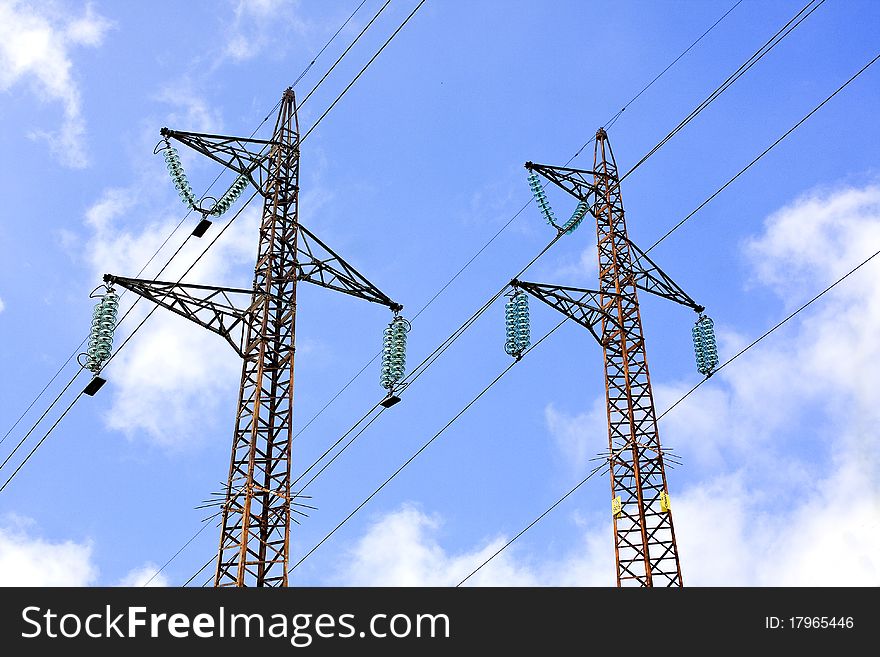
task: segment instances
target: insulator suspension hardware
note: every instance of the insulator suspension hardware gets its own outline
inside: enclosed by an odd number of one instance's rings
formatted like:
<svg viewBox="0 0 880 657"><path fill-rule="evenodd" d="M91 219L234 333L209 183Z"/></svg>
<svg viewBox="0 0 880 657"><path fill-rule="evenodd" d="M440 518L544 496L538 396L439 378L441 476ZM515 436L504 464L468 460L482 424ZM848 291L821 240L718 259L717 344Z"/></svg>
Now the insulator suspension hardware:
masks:
<svg viewBox="0 0 880 657"><path fill-rule="evenodd" d="M528 294L520 290L516 290L509 295L509 300L505 305L505 328L506 332L505 351L509 355L518 359L530 345L530 323L528 299Z"/></svg>
<svg viewBox="0 0 880 657"><path fill-rule="evenodd" d="M713 320L708 316L701 314L695 324L692 330L692 334L697 368L700 373L706 376L710 376L719 362L717 351L717 347Z"/></svg>
<svg viewBox="0 0 880 657"><path fill-rule="evenodd" d="M535 172L531 172L528 177L528 182L537 204L548 223L558 229L552 208L550 206L545 192L538 176Z"/></svg>
<svg viewBox="0 0 880 657"><path fill-rule="evenodd" d="M119 298L115 291L112 287L107 286L101 294L93 312L87 351L77 358L81 365L96 374L100 372L105 362L109 359L112 352L112 344L117 321ZM95 296L98 289L91 296Z"/></svg>
<svg viewBox="0 0 880 657"><path fill-rule="evenodd" d="M382 387L389 390L393 390L396 384L401 381L405 373L407 333L411 330L411 324L400 315L396 315L384 331L380 381Z"/></svg>

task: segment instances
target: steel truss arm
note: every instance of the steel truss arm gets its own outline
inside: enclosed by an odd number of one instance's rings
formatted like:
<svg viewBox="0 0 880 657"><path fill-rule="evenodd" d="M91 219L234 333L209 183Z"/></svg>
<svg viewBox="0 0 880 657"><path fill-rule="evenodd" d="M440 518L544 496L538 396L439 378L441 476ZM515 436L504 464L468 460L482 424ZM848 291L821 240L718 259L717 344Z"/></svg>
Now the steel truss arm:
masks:
<svg viewBox="0 0 880 657"><path fill-rule="evenodd" d="M104 282L122 287L207 329L223 337L241 357L245 357L241 342L241 330L251 322L254 291L247 289L177 283L121 277L108 274L104 276ZM237 307L233 301L236 296L249 305L244 309Z"/></svg>
<svg viewBox="0 0 880 657"><path fill-rule="evenodd" d="M587 176L591 178L595 175L593 171L539 164L526 162L525 167L529 170L539 174L579 200L590 203L590 198L595 194L596 186Z"/></svg>
<svg viewBox="0 0 880 657"><path fill-rule="evenodd" d="M640 289L658 296L675 302L690 308L699 314L706 308L698 304L636 245L628 239L627 240L634 253L632 260L632 268L633 284Z"/></svg>
<svg viewBox="0 0 880 657"><path fill-rule="evenodd" d="M600 292L588 289L525 282L514 279L510 284L515 288L522 289L541 301L554 308L571 319L589 330L599 344L604 345L600 334L601 330L598 326L603 319L617 327L617 319L601 308Z"/></svg>
<svg viewBox="0 0 880 657"><path fill-rule="evenodd" d="M282 147L274 141L171 130L163 127L160 132L164 137L172 138L212 159L240 175L245 175L249 180L265 197L268 193L265 184L269 177L267 154L271 147Z"/></svg>
<svg viewBox="0 0 880 657"><path fill-rule="evenodd" d="M304 226L300 223L297 250L297 279L386 306L397 313L403 306L393 301Z"/></svg>

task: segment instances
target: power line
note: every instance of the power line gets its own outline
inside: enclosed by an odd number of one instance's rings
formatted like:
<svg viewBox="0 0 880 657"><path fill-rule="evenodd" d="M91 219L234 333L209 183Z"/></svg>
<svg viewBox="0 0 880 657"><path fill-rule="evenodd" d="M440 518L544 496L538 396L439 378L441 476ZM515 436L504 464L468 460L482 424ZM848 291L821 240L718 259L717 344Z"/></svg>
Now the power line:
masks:
<svg viewBox="0 0 880 657"><path fill-rule="evenodd" d="M506 374L522 359L512 361L486 386L438 431L401 465L349 514L289 569L288 574L300 565L349 520L411 463L421 454L457 420L481 398ZM534 349L565 323L564 319L521 354L523 357Z"/></svg>
<svg viewBox="0 0 880 657"><path fill-rule="evenodd" d="M37 444L20 464L0 489L1 493L54 430L75 404L82 396L84 392L80 392L46 432ZM241 206L200 254L178 279L177 284L190 272L207 252L219 239L232 223L244 210L258 193L255 191ZM82 371L81 368L26 435L7 458L0 467L7 462L36 427L54 406ZM145 323L159 306L154 306L105 362L104 367L112 361Z"/></svg>
<svg viewBox="0 0 880 657"><path fill-rule="evenodd" d="M620 183L645 162L681 130L741 77L795 29L821 5L826 1L824 0L811 0L766 42L733 73L723 82L686 117L630 169L620 178Z"/></svg>
<svg viewBox="0 0 880 657"><path fill-rule="evenodd" d="M595 468L583 479L566 493L502 546L494 553L473 570L456 585L457 588L462 585L486 565L511 545L524 534L576 491L591 478L605 467L604 463Z"/></svg>
<svg viewBox="0 0 880 657"><path fill-rule="evenodd" d="M879 53L856 73L772 143L763 151L726 182L696 208L671 228L644 252L648 253L662 242L723 191L762 158L811 117L820 109L879 59Z"/></svg>
<svg viewBox="0 0 880 657"><path fill-rule="evenodd" d="M182 586L184 587L191 583L196 577L216 559L216 556L213 556L207 560L198 570L195 574L190 577Z"/></svg>
<svg viewBox="0 0 880 657"><path fill-rule="evenodd" d="M619 110L619 114L624 112L627 106L637 99L656 82L707 35L743 1L737 0L737 2L733 5L707 29L687 48L680 54L665 68L633 97L626 105ZM617 116L611 118L611 122L615 121Z"/></svg>
<svg viewBox="0 0 880 657"><path fill-rule="evenodd" d="M42 421L58 401L71 386L82 370L78 370L74 377L68 382L52 403L40 417L37 421L13 449L0 465L0 471L5 465L11 459L21 446L36 428L38 424Z"/></svg>
<svg viewBox="0 0 880 657"><path fill-rule="evenodd" d="M411 318L409 322L414 322L476 259L531 203L531 198L453 275ZM371 359L336 392L324 405L295 435L294 439L300 435L347 389L352 385L381 354L381 350L373 355Z"/></svg>
<svg viewBox="0 0 880 657"><path fill-rule="evenodd" d="M347 86L343 90L325 111L311 127L302 139L302 142L313 131L346 93L394 38L402 29L422 6L426 0L420 0L419 4L412 11L364 66Z"/></svg>
<svg viewBox="0 0 880 657"><path fill-rule="evenodd" d="M737 7L744 0L738 0L732 6L669 64L647 84L618 110L614 115L603 124L604 129L609 130L629 106L646 92L651 87L681 59L701 41ZM596 139L592 137L582 145L575 153L563 166L567 166L590 144Z"/></svg>
<svg viewBox="0 0 880 657"><path fill-rule="evenodd" d="M81 391L68 406L49 429L47 432L33 448L0 488L0 493L4 490L16 475L48 437L54 429L69 412L83 394Z"/></svg>
<svg viewBox="0 0 880 657"><path fill-rule="evenodd" d="M715 373L727 366L766 338L801 312L880 254L880 250L878 250L821 291L809 300L765 332L715 369ZM455 586L460 586L551 512L581 487L598 471L605 467L604 463L592 471L582 480L562 496L491 556L487 559ZM708 381L710 377L705 377L657 417L658 422L702 385Z"/></svg>
<svg viewBox="0 0 880 657"><path fill-rule="evenodd" d="M404 377L396 390L399 395L413 383L458 339L469 329L508 288L510 284L506 283L495 293ZM381 402L378 402L368 411L344 434L338 439L301 474L297 481L313 468L366 419L374 411L379 407ZM310 484L353 442L385 411L384 407L337 453L306 485ZM512 278L518 278L528 269L559 240L561 235L557 235ZM299 493L306 488L303 486Z"/></svg>
<svg viewBox="0 0 880 657"><path fill-rule="evenodd" d="M319 81L307 95L299 105L300 109L315 91L331 73L358 41L390 3L390 0L386 0L385 4L380 7L380 8L355 38L325 73L323 77Z"/></svg>
<svg viewBox="0 0 880 657"><path fill-rule="evenodd" d="M363 432L365 432L374 421L377 420L386 409L384 407L366 424L316 473L296 492L296 496L301 495L309 485L315 481ZM320 460L319 460L298 477L294 484L301 480ZM321 458L331 451L347 435L350 431L345 434L332 446L325 453Z"/></svg>
<svg viewBox="0 0 880 657"><path fill-rule="evenodd" d="M506 285L442 344L418 366L412 370L407 378L413 377L410 381L404 380L403 390L411 383L435 361L503 292ZM467 263L443 286L413 318L414 319L420 314L489 246L531 202L531 198ZM737 2L669 65L631 99L623 109L639 97L729 14L740 3ZM366 369L376 358L378 354L372 357L368 363L361 368L355 376L346 383L308 422L296 435L298 436L340 396ZM376 409L378 403L360 419L341 437L332 445L300 475L300 479L328 454L352 431ZM381 415L382 410L352 438L320 471L307 482L306 487L313 481L356 439ZM524 271L556 242L555 238L550 244L529 263L515 278L519 276ZM407 18L401 26L405 24L419 8L424 1L421 2ZM307 136L321 120L322 116L318 120L306 134ZM613 123L623 110L622 110L608 123ZM580 151L583 147L569 159L569 163ZM345 89L337 100L345 94ZM379 51L383 49L388 42L386 42ZM355 79L362 73L366 66ZM378 56L378 52L373 58Z"/></svg>
<svg viewBox="0 0 880 657"><path fill-rule="evenodd" d="M23 437L13 450L0 465L1 470L4 464L10 459L21 446L29 436L49 413L60 400L64 394L85 369L80 367L58 395L50 404ZM31 403L22 415L21 415L7 434L8 435L32 407L67 365L88 340L87 336L72 353L61 367L43 389ZM190 234L181 244L175 252L169 259L156 276L161 274L169 265L173 259L177 256L187 243L191 236ZM117 328L127 318L137 304L141 297L138 297L132 305L126 311L117 324ZM140 275L155 255L155 253L137 275ZM163 248L175 231L176 232L176 228L159 249ZM125 289L120 296L120 300L126 291ZM0 444L2 444L3 440L0 440ZM111 357L107 362L113 358ZM178 227L183 223L181 222Z"/></svg>
<svg viewBox="0 0 880 657"><path fill-rule="evenodd" d="M0 466L2 468L60 400L64 394L84 370L80 367L64 388L32 426ZM178 280L179 283L194 267L207 252L209 248L213 245L253 199L256 194L256 191L227 222L224 226L208 245ZM156 309L155 305L122 343L111 355L104 364L105 368L143 325ZM181 251L189 240L191 234L181 244L157 275L161 273ZM131 313L140 297L139 297L123 316L117 326ZM45 440L58 423L57 421L41 440L40 445Z"/></svg>
<svg viewBox="0 0 880 657"><path fill-rule="evenodd" d="M345 88L327 109L311 127L304 136L299 140L301 144L308 136L327 115L338 102L345 94L354 84L367 69L378 56L389 44L393 39L402 29L406 24L415 14L420 8L424 4L425 0L421 0L421 1L398 27L385 42L379 49L371 58L358 73L355 77ZM357 36L354 40L349 46L331 67L330 71L322 77L316 85L312 89L306 97L307 100L327 77L332 70L351 49L360 38L367 30L378 17L387 6L390 0L384 4ZM107 361L109 363L115 355L119 353L119 352L131 338L137 330L141 328L146 321L155 310L155 306L141 321L139 325L135 329L126 339L116 350ZM225 227L212 242L212 243L208 245L208 249L216 241L225 229ZM271 114L271 111L264 120L260 124L257 128L258 129L266 122ZM253 199L256 193L241 207L242 211L246 205ZM304 71L297 79L294 84L303 78L305 72ZM184 277L187 272L191 270L196 263L194 262L190 267L184 274ZM341 390L325 407L329 405L333 400L341 394ZM50 428L49 432L57 426L57 422L52 428ZM196 261L197 262L205 252L203 252ZM361 370L365 370L369 363ZM203 570L206 566L203 566L199 571ZM327 47L325 46L319 53L324 51L323 50ZM47 434L41 441L46 439L45 438L49 435ZM188 583L193 579L191 578L186 582ZM342 28L339 29L336 34L340 32ZM364 4L363 1L358 9ZM278 108L278 103L276 103L275 107ZM255 129L251 136L256 133ZM197 576L198 572L193 576L193 577ZM350 16L346 23L350 20ZM307 71L311 64L306 69ZM312 64L315 62L313 60ZM303 103L306 101L304 99ZM302 431L300 429L300 434ZM356 8L355 14L357 10ZM174 555L175 557L178 555ZM310 421L309 424L312 422ZM344 23L343 26L344 28ZM59 420L60 422L60 417Z"/></svg>
<svg viewBox="0 0 880 657"><path fill-rule="evenodd" d="M157 577L161 574L163 570L175 560L209 525L209 521L219 513L205 520L199 530L171 557L141 586L146 587Z"/></svg>
<svg viewBox="0 0 880 657"><path fill-rule="evenodd" d="M363 6L367 0L362 0L360 3L313 58L296 79L292 86L295 86L308 72L316 62L321 55L329 46L341 32L345 27Z"/></svg>
<svg viewBox="0 0 880 657"><path fill-rule="evenodd" d="M714 370L713 375L734 361L789 321L847 278L880 254L880 250L878 250L864 260L787 316L733 356L720 365ZM709 379L708 376L697 384L665 411L658 416L658 421Z"/></svg>

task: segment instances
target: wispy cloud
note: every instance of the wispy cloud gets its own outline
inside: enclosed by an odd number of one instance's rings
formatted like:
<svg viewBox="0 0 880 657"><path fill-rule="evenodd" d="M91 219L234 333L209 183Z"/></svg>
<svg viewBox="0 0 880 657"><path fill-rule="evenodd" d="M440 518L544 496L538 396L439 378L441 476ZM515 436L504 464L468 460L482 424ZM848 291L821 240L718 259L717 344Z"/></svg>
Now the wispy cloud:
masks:
<svg viewBox="0 0 880 657"><path fill-rule="evenodd" d="M308 33L310 26L301 16L299 0L238 0L235 5L233 22L226 43L225 55L232 60L241 61L250 60L271 48L283 49L285 39L292 35L301 37Z"/></svg>
<svg viewBox="0 0 880 657"><path fill-rule="evenodd" d="M128 572L117 584L117 586L124 587L166 587L170 585L164 574L156 574L160 567L152 562L148 562L143 565Z"/></svg>
<svg viewBox="0 0 880 657"><path fill-rule="evenodd" d="M86 122L83 116L81 94L73 71L74 67L70 51L77 46L98 47L112 23L96 12L91 4L86 5L84 13L78 16L60 14L54 7L35 5L14 0L0 0L0 91L6 91L18 83L29 83L38 96L58 102L63 106L64 119L58 131L35 130L32 135L46 140L55 156L65 165L76 168L83 168L89 163L85 145Z"/></svg>

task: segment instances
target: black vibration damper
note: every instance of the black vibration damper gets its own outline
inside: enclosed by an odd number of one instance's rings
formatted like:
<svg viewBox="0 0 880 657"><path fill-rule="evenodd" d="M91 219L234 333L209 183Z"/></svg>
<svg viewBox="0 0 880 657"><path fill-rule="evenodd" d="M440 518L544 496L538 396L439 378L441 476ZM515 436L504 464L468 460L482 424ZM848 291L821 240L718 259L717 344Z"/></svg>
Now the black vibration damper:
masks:
<svg viewBox="0 0 880 657"><path fill-rule="evenodd" d="M210 220L203 218L194 229L192 232L193 237L200 238L206 233L208 229L212 224Z"/></svg>
<svg viewBox="0 0 880 657"><path fill-rule="evenodd" d="M83 391L83 394L90 396L94 396L103 386L107 381L101 377L96 375L92 379L87 385Z"/></svg>
<svg viewBox="0 0 880 657"><path fill-rule="evenodd" d="M393 406L401 401L400 397L393 394L390 394L379 404L385 408L389 408Z"/></svg>

